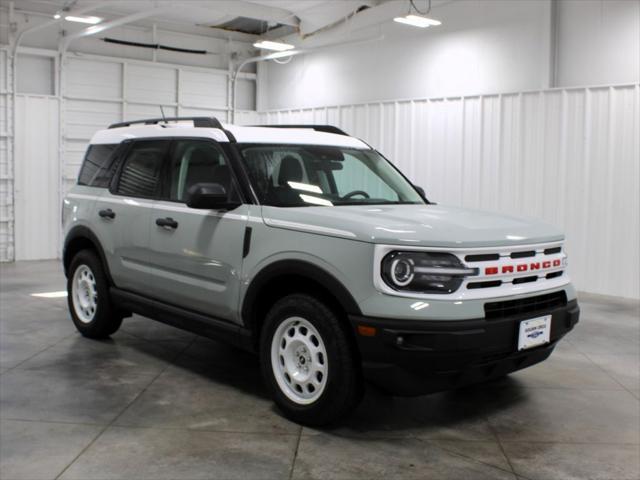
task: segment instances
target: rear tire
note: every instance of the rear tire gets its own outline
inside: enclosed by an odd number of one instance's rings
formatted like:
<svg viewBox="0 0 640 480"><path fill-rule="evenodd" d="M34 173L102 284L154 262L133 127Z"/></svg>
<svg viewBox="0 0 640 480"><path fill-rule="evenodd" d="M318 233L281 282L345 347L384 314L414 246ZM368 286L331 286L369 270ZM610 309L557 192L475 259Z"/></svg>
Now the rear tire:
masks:
<svg viewBox="0 0 640 480"><path fill-rule="evenodd" d="M334 422L353 410L361 399L364 391L364 384L354 350L348 338L348 333L334 312L326 305L314 297L304 294L291 294L279 300L268 313L262 329L260 351L262 373L276 403L286 416L296 422L311 426L319 426Z"/></svg>
<svg viewBox="0 0 640 480"><path fill-rule="evenodd" d="M119 329L123 319L123 315L113 307L109 293L109 284L102 263L94 251L90 250L82 250L75 255L71 261L67 279L68 305L72 319L77 329L83 336L96 339L108 337Z"/></svg>

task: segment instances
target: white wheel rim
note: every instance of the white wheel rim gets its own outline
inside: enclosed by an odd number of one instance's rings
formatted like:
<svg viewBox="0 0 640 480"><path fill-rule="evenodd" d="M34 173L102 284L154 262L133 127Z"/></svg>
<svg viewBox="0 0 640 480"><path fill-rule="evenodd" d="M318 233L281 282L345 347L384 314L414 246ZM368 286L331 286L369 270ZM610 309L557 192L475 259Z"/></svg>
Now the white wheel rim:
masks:
<svg viewBox="0 0 640 480"><path fill-rule="evenodd" d="M272 339L271 350L271 365L276 380L282 392L292 401L301 405L307 405L316 401L322 394L326 386L328 373L328 360L325 346L321 336L311 323L300 317L290 317L283 321L276 331Z"/></svg>
<svg viewBox="0 0 640 480"><path fill-rule="evenodd" d="M72 281L72 296L74 311L82 323L90 323L94 318L97 308L98 296L96 283L94 274L87 265L80 265L75 272Z"/></svg>

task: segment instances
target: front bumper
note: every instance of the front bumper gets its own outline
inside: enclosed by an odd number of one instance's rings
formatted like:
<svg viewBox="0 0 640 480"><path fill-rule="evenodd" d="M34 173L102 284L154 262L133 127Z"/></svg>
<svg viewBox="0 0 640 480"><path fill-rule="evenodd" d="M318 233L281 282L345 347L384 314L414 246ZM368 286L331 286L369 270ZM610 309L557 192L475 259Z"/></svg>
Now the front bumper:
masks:
<svg viewBox="0 0 640 480"><path fill-rule="evenodd" d="M397 395L417 395L455 388L496 378L543 361L551 354L558 341L575 326L579 319L579 307L575 299L553 309L495 319L484 319L442 321L430 320L426 321L385 319L357 316L350 316L362 360L363 371L366 379L383 389ZM552 314L550 340L548 344L528 350L518 351L517 345L520 320ZM375 327L375 335L371 335L373 330L359 327Z"/></svg>

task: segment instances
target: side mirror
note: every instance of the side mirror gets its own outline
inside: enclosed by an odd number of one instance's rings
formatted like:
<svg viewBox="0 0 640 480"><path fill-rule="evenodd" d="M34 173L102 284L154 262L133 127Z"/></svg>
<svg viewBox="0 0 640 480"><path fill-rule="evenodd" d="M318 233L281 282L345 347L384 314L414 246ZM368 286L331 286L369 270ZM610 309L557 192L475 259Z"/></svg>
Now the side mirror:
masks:
<svg viewBox="0 0 640 480"><path fill-rule="evenodd" d="M426 195L424 190L422 187L415 185L413 185L415 190L416 190L423 199L426 199Z"/></svg>
<svg viewBox="0 0 640 480"><path fill-rule="evenodd" d="M237 206L237 203L231 203L228 198L228 195L225 189L222 185L215 183L197 183L188 188L186 202L188 207L196 209L216 209L227 208L233 206Z"/></svg>

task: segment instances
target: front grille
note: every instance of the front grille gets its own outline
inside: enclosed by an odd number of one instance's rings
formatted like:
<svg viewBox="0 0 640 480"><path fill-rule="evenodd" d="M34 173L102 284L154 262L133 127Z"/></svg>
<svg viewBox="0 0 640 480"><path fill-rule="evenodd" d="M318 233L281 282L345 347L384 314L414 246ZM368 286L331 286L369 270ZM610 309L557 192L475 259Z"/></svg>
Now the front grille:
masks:
<svg viewBox="0 0 640 480"><path fill-rule="evenodd" d="M501 280L492 280L494 281L482 282L471 282L467 284L467 288L473 289L476 288L487 288L498 287L503 284Z"/></svg>
<svg viewBox="0 0 640 480"><path fill-rule="evenodd" d="M529 276L527 277L521 277L513 279L512 283L515 285L516 284L534 282L538 280L538 276Z"/></svg>
<svg viewBox="0 0 640 480"><path fill-rule="evenodd" d="M478 262L498 260L501 256L497 253L493 253L489 254L476 254L466 255L465 257L465 261L468 262Z"/></svg>
<svg viewBox="0 0 640 480"><path fill-rule="evenodd" d="M564 291L514 300L495 302L489 302L484 305L486 319L496 319L508 317L516 315L529 314L551 310L558 307L565 306L567 303L566 293Z"/></svg>
<svg viewBox="0 0 640 480"><path fill-rule="evenodd" d="M537 251L533 250L531 251L527 251L515 252L511 253L510 257L513 259L521 258L532 257L536 256L536 252Z"/></svg>
<svg viewBox="0 0 640 480"><path fill-rule="evenodd" d="M495 287L499 287L502 283L502 281L498 280L496 281L472 282L468 283L467 286L468 289L489 288Z"/></svg>
<svg viewBox="0 0 640 480"><path fill-rule="evenodd" d="M566 264L566 257L561 246L547 244L520 250L516 247L500 247L493 251L471 251L459 256L468 266L477 268L477 274L469 277L463 282L462 287L467 290L476 290L471 295L481 296L480 290L489 291L494 288L496 293L500 290L513 289L514 285L526 284L529 291L536 289L541 290L545 288L544 284L538 288L535 284L539 284L555 279L554 284L548 287L559 285L565 272L561 270Z"/></svg>

